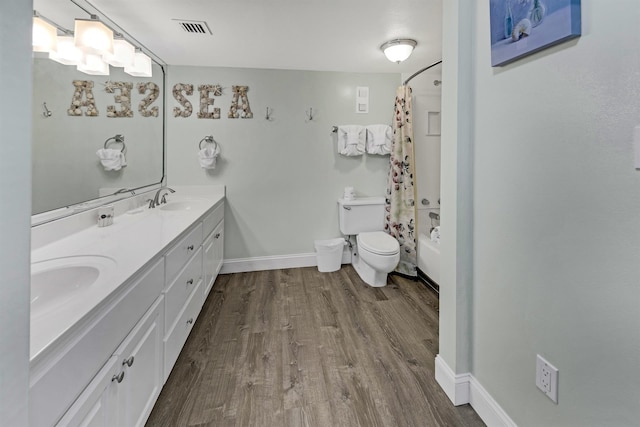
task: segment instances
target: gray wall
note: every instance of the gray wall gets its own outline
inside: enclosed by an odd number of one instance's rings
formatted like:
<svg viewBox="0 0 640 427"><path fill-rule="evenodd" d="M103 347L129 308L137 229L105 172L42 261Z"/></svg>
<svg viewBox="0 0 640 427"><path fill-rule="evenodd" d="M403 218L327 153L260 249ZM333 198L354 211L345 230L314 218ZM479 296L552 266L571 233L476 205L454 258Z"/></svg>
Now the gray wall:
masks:
<svg viewBox="0 0 640 427"><path fill-rule="evenodd" d="M502 68L491 68L488 2L482 2L476 10L475 69L474 195L473 354L472 373L519 426L636 426L640 415L638 403L640 376L640 196L640 171L633 168L632 128L640 122L640 35L635 29L640 18L640 4L635 0L582 0L582 38L545 51ZM554 405L534 385L536 352L559 368L559 405Z"/></svg>
<svg viewBox="0 0 640 427"><path fill-rule="evenodd" d="M345 186L354 186L359 195L372 196L384 195L385 190L389 156L367 156L347 158L338 155L331 131L332 125L391 123L396 88L400 83L400 74L356 74L348 73L169 66L168 73L168 91L177 83L194 84L194 95L189 98L194 107L192 117L173 117L172 109L179 104L172 98L168 98L167 137L167 167L169 184L223 184L227 186L225 258L230 259L309 253L314 251L313 240L340 236L336 201L342 194ZM221 119L198 119L199 97L196 87L201 84L221 84L224 88L223 95L215 98L214 107L221 109ZM212 172L200 169L197 158L198 143L204 136L212 134L223 150L218 165ZM250 106L254 114L254 119L228 119L232 85L248 85ZM370 90L369 114L355 114L355 91L357 86L368 86ZM273 110L273 121L267 121L264 117L267 106ZM312 121L306 120L305 111L312 108L315 116Z"/></svg>
<svg viewBox="0 0 640 427"><path fill-rule="evenodd" d="M2 154L0 158L0 232L0 322L3 326L0 331L0 424L10 426L28 426L27 412L29 368L29 309L31 174L30 160L31 146L31 30L32 8L31 1L13 0L3 3L0 15L0 80L3 84L3 96L0 105L0 121Z"/></svg>

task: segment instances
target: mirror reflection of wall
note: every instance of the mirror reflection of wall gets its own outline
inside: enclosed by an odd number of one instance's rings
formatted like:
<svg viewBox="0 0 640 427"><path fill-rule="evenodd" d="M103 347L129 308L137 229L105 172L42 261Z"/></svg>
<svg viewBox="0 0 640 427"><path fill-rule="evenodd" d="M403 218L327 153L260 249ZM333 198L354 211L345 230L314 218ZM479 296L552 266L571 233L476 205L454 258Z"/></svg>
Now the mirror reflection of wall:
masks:
<svg viewBox="0 0 640 427"><path fill-rule="evenodd" d="M148 108L159 107L158 117L144 117L139 110L139 104L146 96L138 93L137 83L155 82L162 89L162 70L155 64L152 78L140 78L127 75L120 69L112 67L110 76L91 76L77 71L75 67L63 65L45 58L34 58L33 127L33 214L98 198L105 189L135 188L161 181L163 159L162 144L163 132L162 95ZM95 152L104 147L105 140L121 133L125 137L127 166L119 170L106 171ZM87 108L82 108L83 116L70 116L67 111L71 105L75 89L73 80L84 80L93 81L94 86L92 91L99 116L93 117L83 115ZM133 117L108 117L107 106L114 106L118 111L123 107L114 101L120 94L118 90L107 94L106 85L117 81L132 83L131 106ZM122 144L110 143L109 148L120 149ZM51 116L44 114L44 102Z"/></svg>
<svg viewBox="0 0 640 427"><path fill-rule="evenodd" d="M91 75L78 71L75 65L63 65L50 59L48 53L34 52L33 81L32 177L33 187L32 214L37 214L89 201L111 194L122 188L133 189L159 183L163 179L164 91L164 75L162 67L154 62L152 66L153 77L135 77L124 72L123 68L109 66L109 76ZM52 21L62 29L73 30L74 19L88 19L90 10L69 0L36 0L33 4L39 15ZM118 170L105 170L96 152L104 147L106 141L116 135L124 135L126 166ZM93 82L92 94L98 115L85 115L86 107L81 107L82 115L77 117L68 112L74 100L74 82L80 80ZM150 92L148 87L143 95L139 93L138 86L140 84L154 83L159 89L159 96L146 110L157 108L157 115L144 114L140 110L140 104ZM132 87L129 98L131 113L122 117L107 110L110 105L120 112L127 101L119 89L109 91L115 81L130 83ZM107 145L111 149L122 149L122 144L112 142ZM107 20L108 26L118 32L123 31ZM63 30L59 29L58 36L63 35ZM83 93L81 98L86 99L87 94Z"/></svg>

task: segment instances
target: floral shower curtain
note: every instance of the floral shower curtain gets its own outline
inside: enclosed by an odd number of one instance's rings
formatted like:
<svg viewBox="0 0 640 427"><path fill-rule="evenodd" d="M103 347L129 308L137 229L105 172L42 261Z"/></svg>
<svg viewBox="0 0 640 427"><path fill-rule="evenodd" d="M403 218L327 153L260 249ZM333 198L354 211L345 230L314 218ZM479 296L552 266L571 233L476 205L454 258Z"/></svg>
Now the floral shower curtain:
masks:
<svg viewBox="0 0 640 427"><path fill-rule="evenodd" d="M411 88L405 85L397 88L393 124L393 136L386 202L385 231L398 240L400 247L400 261L395 271L404 275L417 276L416 263L417 265L415 230L416 218L414 180L415 173L412 116Z"/></svg>

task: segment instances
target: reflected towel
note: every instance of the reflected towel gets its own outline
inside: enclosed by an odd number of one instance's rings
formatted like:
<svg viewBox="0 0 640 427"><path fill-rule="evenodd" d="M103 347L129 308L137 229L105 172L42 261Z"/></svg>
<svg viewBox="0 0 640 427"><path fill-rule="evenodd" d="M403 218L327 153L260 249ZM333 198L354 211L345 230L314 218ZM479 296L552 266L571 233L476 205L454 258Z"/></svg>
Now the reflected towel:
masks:
<svg viewBox="0 0 640 427"><path fill-rule="evenodd" d="M374 125L370 125L366 127L366 150L368 154L386 155L390 154L392 146L392 129L389 125L379 124Z"/></svg>
<svg viewBox="0 0 640 427"><path fill-rule="evenodd" d="M439 244L440 242L440 226L437 226L432 229L430 237L432 241Z"/></svg>
<svg viewBox="0 0 640 427"><path fill-rule="evenodd" d="M345 156L359 156L365 153L366 132L364 127L359 125L344 125L338 126L337 137L337 145L338 153Z"/></svg>
<svg viewBox="0 0 640 427"><path fill-rule="evenodd" d="M220 153L220 149L218 144L215 144L215 146L208 146L202 149L198 152L198 156L200 165L203 169L214 169L216 166L216 162L217 158Z"/></svg>
<svg viewBox="0 0 640 427"><path fill-rule="evenodd" d="M124 153L120 150L114 149L106 149L99 149L96 153L102 165L106 171L116 170L116 171L127 165Z"/></svg>

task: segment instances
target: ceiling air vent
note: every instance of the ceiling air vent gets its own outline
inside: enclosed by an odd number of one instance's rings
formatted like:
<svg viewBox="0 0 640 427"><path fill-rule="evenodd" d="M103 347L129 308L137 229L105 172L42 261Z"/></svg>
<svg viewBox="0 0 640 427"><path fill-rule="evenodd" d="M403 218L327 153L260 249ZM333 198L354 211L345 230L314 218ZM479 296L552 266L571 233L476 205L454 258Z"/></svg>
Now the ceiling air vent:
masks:
<svg viewBox="0 0 640 427"><path fill-rule="evenodd" d="M208 25L205 21L201 21L181 20L174 19L183 31L194 34L213 35Z"/></svg>

